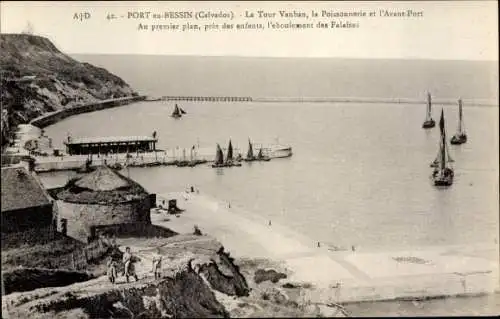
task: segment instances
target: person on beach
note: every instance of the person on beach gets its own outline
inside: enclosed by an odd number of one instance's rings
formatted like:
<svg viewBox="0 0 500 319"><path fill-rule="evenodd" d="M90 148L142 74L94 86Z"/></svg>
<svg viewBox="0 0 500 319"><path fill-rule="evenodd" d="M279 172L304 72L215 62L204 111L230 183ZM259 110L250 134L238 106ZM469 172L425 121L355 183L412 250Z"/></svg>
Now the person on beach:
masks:
<svg viewBox="0 0 500 319"><path fill-rule="evenodd" d="M272 224L271 225L271 220L269 220L268 225L271 226Z"/></svg>
<svg viewBox="0 0 500 319"><path fill-rule="evenodd" d="M229 201L228 204L228 208L231 208L231 205Z"/></svg>
<svg viewBox="0 0 500 319"><path fill-rule="evenodd" d="M138 281L138 277L135 271L133 262L135 261L135 256L132 255L130 251L130 247L126 247L126 251L123 255L123 259L124 267L125 267L124 274L126 278L126 281L129 282L129 278L130 276L134 277L135 280Z"/></svg>
<svg viewBox="0 0 500 319"><path fill-rule="evenodd" d="M162 256L160 254L160 250L161 249L157 248L155 256L153 257L152 264L152 268L154 275L155 279L161 279Z"/></svg>
<svg viewBox="0 0 500 319"><path fill-rule="evenodd" d="M116 271L117 266L116 261L110 256L107 263L107 275L110 282L114 284L117 276L117 269Z"/></svg>
<svg viewBox="0 0 500 319"><path fill-rule="evenodd" d="M319 249L320 245L320 242L317 242L317 246Z"/></svg>
<svg viewBox="0 0 500 319"><path fill-rule="evenodd" d="M354 253L355 250L355 246L353 245L352 244L351 248Z"/></svg>

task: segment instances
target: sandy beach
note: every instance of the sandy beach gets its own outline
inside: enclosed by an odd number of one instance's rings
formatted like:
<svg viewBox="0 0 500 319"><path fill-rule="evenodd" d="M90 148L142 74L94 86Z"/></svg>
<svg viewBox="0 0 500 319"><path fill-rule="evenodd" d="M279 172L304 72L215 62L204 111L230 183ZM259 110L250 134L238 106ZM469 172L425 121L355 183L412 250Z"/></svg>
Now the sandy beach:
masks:
<svg viewBox="0 0 500 319"><path fill-rule="evenodd" d="M350 250L335 251L330 247L322 245L318 247L316 242L286 227L264 219L257 215L206 194L179 192L158 195L158 200L177 198L179 207L186 210L177 217L163 213L152 213L152 222L181 233L191 233L195 224L201 231L217 238L234 257L266 258L280 263L291 272L287 282L311 283L315 288L307 291L304 297L315 302L354 302L368 300L387 300L401 298L416 298L455 295L472 295L493 292L498 289L498 261L494 243L465 246L439 246L428 248L417 248L405 251L392 251L388 248L377 251Z"/></svg>

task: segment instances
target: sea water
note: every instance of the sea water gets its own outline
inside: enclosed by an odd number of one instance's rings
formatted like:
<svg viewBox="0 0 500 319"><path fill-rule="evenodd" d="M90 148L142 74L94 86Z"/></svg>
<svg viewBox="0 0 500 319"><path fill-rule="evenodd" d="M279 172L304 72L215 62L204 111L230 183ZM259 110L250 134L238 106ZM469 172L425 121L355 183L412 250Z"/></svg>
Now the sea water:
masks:
<svg viewBox="0 0 500 319"><path fill-rule="evenodd" d="M438 153L439 127L424 131L420 126L425 117L425 104L337 103L177 102L188 114L180 119L171 118L174 103L157 101L138 103L69 118L47 128L46 133L53 138L54 147L60 147L69 132L74 137L120 135L150 135L156 130L159 140L157 147L179 154L195 145L215 149L217 143L226 148L230 138L237 152L246 154L249 137L253 142L290 144L293 148L293 157L265 162L244 163L242 167L215 169L206 164L192 168L165 167L131 168L123 171L150 191L155 193L176 192L192 185L211 195L241 207L246 211L287 226L311 239L341 247L355 246L364 249L380 249L480 243L494 244L498 239L498 106L484 107L464 106L464 121L469 140L461 146L449 146L455 170L455 183L445 190L434 187L430 179L432 170L429 166ZM436 98L493 99L498 97L496 63L479 62L431 61L266 59L138 56L88 56L76 58L106 67L140 91L156 95L183 95L298 96L343 96L405 98L425 98L426 84ZM440 111L444 109L448 138L457 128L458 107L454 105L434 105L433 117L438 123ZM42 174L43 181L51 187L67 181L67 173Z"/></svg>

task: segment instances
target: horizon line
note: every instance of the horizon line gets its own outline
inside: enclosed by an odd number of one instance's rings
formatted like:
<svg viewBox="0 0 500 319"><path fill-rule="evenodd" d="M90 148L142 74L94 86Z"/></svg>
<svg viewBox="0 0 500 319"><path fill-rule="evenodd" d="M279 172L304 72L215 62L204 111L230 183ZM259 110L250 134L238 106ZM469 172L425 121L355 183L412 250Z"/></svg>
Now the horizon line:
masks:
<svg viewBox="0 0 500 319"><path fill-rule="evenodd" d="M450 59L430 58L408 57L351 57L339 56L335 57L323 56L260 56L238 55L215 55L193 54L162 54L140 53L86 53L66 52L67 55L99 55L114 56L118 55L141 56L155 56L170 57L213 58L232 58L255 59L331 59L356 60L409 60L413 61L417 60L428 61L449 61L472 62L494 62L498 64L499 60L461 59L454 58Z"/></svg>

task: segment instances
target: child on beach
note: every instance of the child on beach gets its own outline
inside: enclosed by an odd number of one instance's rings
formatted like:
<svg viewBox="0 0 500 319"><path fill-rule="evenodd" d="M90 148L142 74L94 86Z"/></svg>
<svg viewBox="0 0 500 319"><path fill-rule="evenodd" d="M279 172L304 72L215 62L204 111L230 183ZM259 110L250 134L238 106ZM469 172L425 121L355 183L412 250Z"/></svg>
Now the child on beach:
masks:
<svg viewBox="0 0 500 319"><path fill-rule="evenodd" d="M107 264L107 275L110 282L114 284L117 276L117 269L116 271L117 266L116 261L111 257L109 257Z"/></svg>
<svg viewBox="0 0 500 319"><path fill-rule="evenodd" d="M158 248L154 257L153 256L152 264L152 268L154 275L155 279L161 279L161 273L162 261L162 257L160 254L160 249Z"/></svg>

